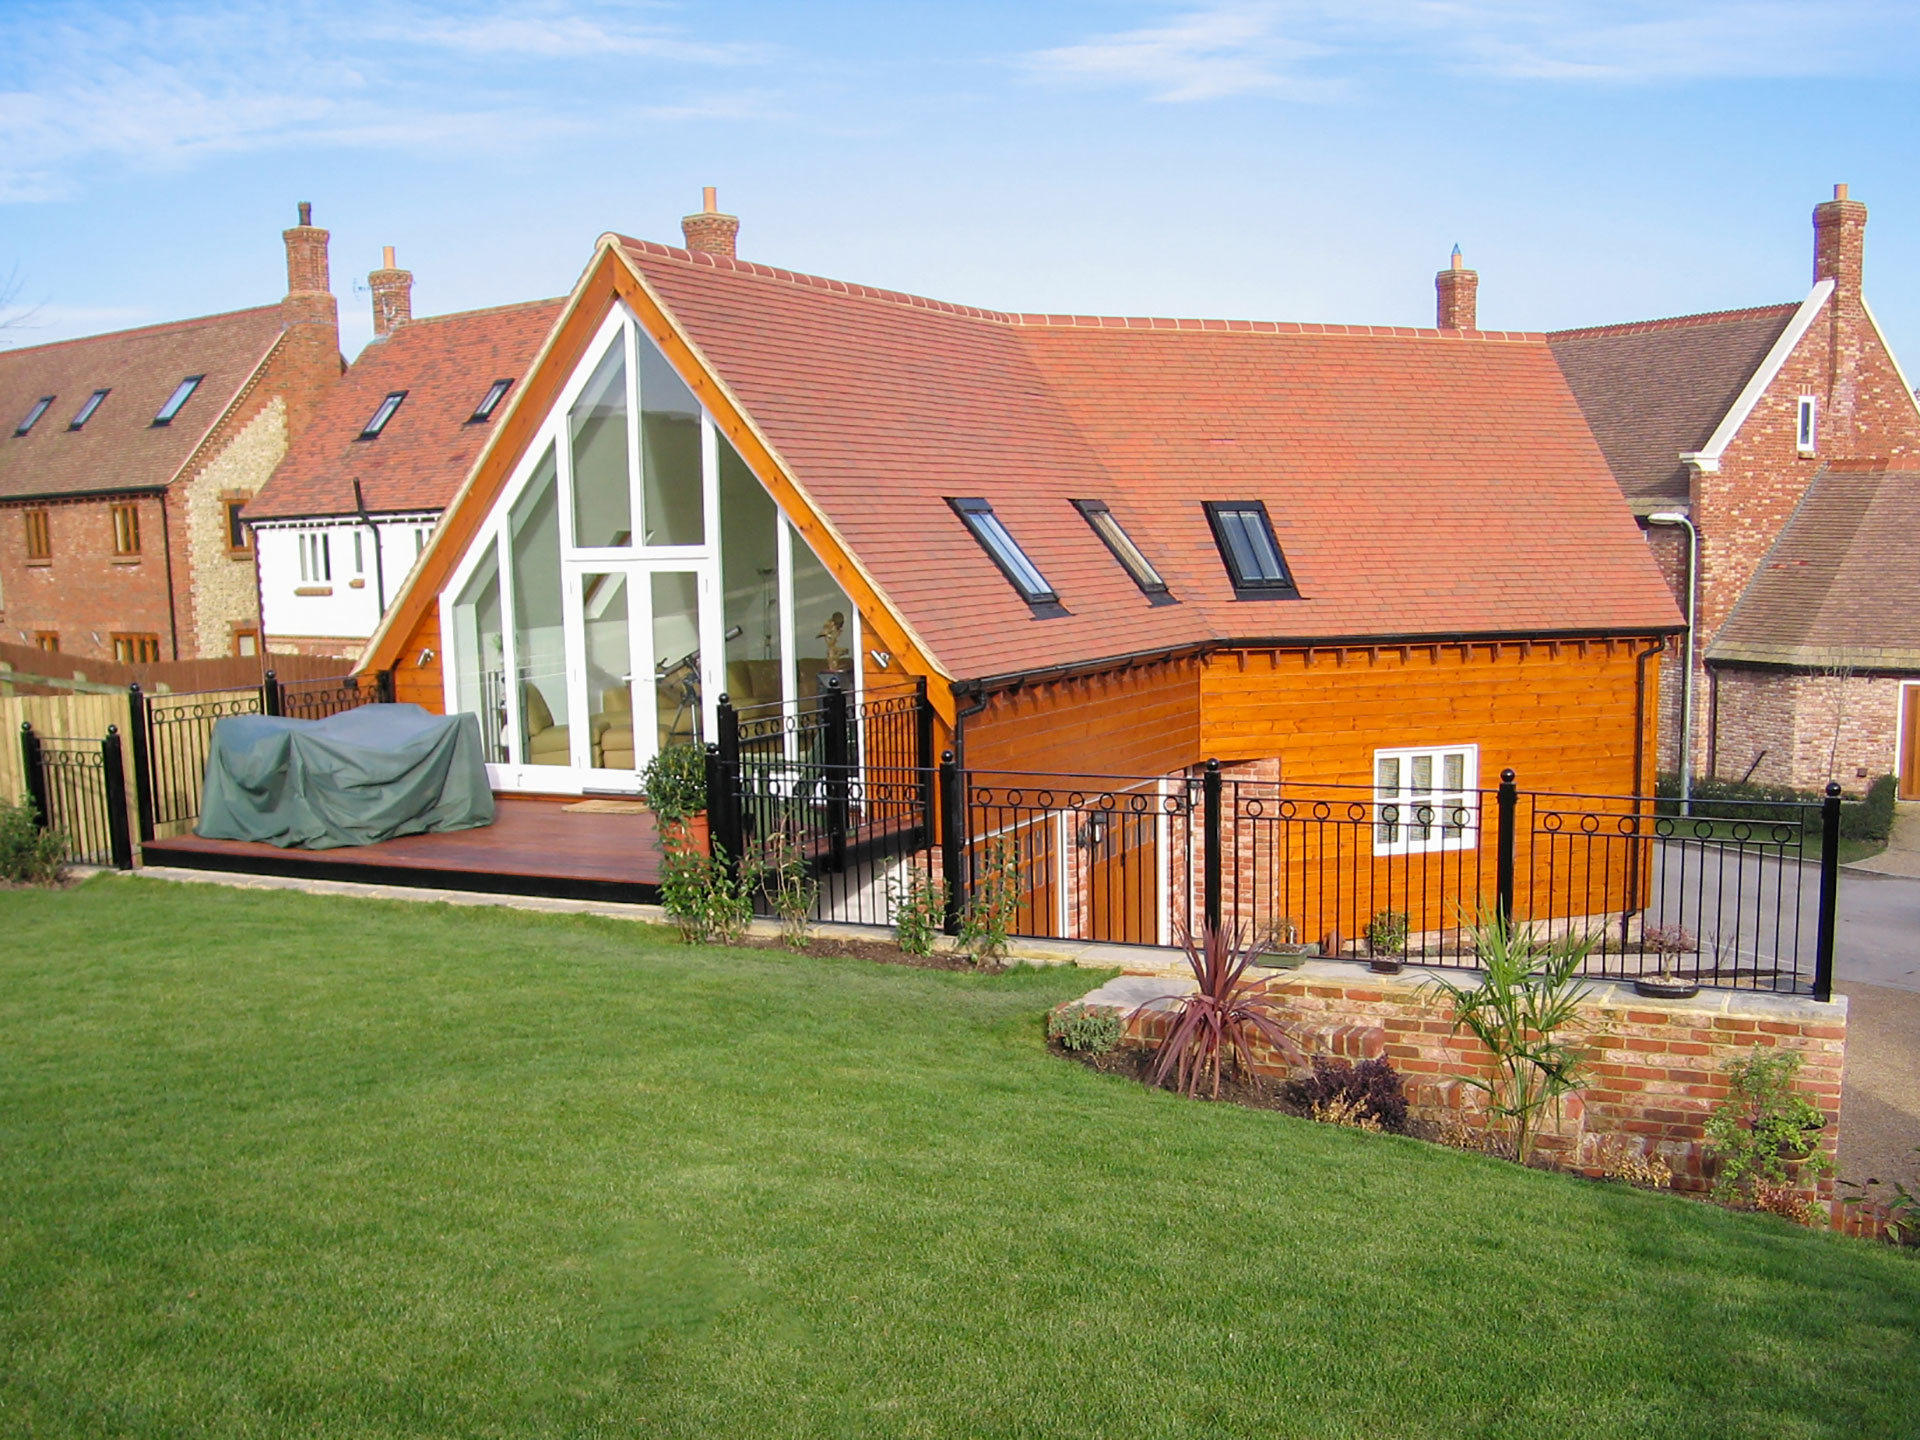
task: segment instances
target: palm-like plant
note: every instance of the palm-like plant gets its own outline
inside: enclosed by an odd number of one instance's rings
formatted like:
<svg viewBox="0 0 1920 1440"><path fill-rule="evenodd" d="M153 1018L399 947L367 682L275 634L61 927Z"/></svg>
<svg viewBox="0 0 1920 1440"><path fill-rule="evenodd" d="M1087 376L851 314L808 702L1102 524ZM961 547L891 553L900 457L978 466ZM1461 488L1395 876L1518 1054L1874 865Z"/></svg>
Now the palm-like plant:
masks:
<svg viewBox="0 0 1920 1440"><path fill-rule="evenodd" d="M1277 1004L1247 975L1250 967L1267 949L1261 941L1243 944L1240 930L1204 927L1199 942L1183 926L1178 939L1197 986L1195 992L1179 997L1169 1032L1159 1045L1151 1075L1152 1083L1164 1085L1171 1079L1176 1090L1193 1097L1210 1075L1212 1098L1219 1098L1223 1066L1231 1064L1244 1071L1250 1068L1253 1042L1260 1039L1301 1065L1307 1062L1304 1052L1282 1025ZM1136 1019L1160 1002L1151 1000L1133 1012Z"/></svg>
<svg viewBox="0 0 1920 1440"><path fill-rule="evenodd" d="M1489 1079L1469 1078L1467 1082L1487 1095L1489 1112L1504 1128L1516 1159L1527 1164L1543 1112L1551 1106L1557 1118L1564 1097L1580 1089L1585 1080L1583 1050L1560 1038L1560 1032L1579 1027L1579 1008L1592 991L1578 974L1593 947L1594 938L1567 934L1545 942L1495 912L1487 912L1473 927L1475 948L1484 972L1479 984L1468 986L1438 977L1428 982L1431 991L1452 1001L1454 1033L1469 1030L1493 1056L1493 1073Z"/></svg>

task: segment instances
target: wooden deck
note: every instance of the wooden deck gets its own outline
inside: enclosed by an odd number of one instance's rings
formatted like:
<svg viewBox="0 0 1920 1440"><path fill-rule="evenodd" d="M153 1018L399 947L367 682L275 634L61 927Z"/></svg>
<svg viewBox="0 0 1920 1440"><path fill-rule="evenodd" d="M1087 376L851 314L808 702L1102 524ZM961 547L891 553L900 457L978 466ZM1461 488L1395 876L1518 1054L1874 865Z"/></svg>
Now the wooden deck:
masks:
<svg viewBox="0 0 1920 1440"><path fill-rule="evenodd" d="M186 836L143 844L145 864L333 880L581 899L650 902L658 900L659 844L653 816L569 811L562 800L497 795L495 823L478 829L408 836L360 847L315 851Z"/></svg>

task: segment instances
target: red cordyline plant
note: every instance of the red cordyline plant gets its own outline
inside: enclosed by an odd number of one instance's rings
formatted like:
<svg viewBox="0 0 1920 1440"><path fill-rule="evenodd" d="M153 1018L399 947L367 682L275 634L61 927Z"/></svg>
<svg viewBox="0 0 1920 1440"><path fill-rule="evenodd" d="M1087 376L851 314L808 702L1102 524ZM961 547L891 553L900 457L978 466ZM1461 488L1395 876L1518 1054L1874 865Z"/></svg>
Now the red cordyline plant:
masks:
<svg viewBox="0 0 1920 1440"><path fill-rule="evenodd" d="M1171 1079L1175 1089L1191 1097L1210 1076L1212 1097L1218 1100L1224 1064L1249 1071L1253 1041L1262 1040L1300 1064L1306 1063L1306 1054L1281 1025L1277 1004L1248 977L1249 968L1267 949L1261 941L1243 944L1241 930L1204 927L1198 943L1183 926L1178 938L1197 986L1196 992L1179 997L1169 1032L1158 1048L1150 1079L1163 1086ZM1159 1002L1151 1000L1133 1012L1137 1019Z"/></svg>

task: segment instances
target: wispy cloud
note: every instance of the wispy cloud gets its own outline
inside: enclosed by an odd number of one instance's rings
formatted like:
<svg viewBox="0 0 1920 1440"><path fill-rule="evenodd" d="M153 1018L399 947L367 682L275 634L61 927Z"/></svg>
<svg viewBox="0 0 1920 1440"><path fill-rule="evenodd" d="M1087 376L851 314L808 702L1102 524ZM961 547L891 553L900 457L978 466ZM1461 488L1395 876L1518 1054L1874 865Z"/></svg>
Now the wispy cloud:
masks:
<svg viewBox="0 0 1920 1440"><path fill-rule="evenodd" d="M773 108L768 95L740 89L679 102L691 76L755 65L767 57L759 47L704 43L661 25L643 26L572 3L459 12L402 4L373 21L324 6L304 10L225 3L130 9L95 4L46 6L0 16L0 203L46 201L71 195L104 166L144 172L180 169L214 154L343 147L430 155L452 147L524 150L560 135L610 129L638 114L657 121L764 114ZM644 70L650 103L607 103L601 59Z"/></svg>
<svg viewBox="0 0 1920 1440"><path fill-rule="evenodd" d="M1764 0L1676 3L1671 0L1233 0L1185 10L1146 26L1041 51L1023 58L1027 70L1052 80L1142 89L1151 99L1178 103L1260 93L1304 101L1341 96L1380 68L1409 68L1529 81L1641 84L1690 79L1827 75L1853 68L1885 68L1898 52L1911 64L1920 18L1903 6L1866 0L1829 0L1817 5Z"/></svg>

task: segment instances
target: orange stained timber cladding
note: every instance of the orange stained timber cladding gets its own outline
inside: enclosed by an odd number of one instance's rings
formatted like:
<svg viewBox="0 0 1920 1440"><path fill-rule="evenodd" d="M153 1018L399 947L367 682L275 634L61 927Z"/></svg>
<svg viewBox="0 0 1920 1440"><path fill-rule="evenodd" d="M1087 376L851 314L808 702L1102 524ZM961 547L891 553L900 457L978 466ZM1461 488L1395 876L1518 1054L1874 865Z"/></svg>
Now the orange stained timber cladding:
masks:
<svg viewBox="0 0 1920 1440"><path fill-rule="evenodd" d="M1200 660L1189 658L995 694L984 711L965 720L966 762L971 770L1035 771L1066 774L1163 775L1197 763L1201 758Z"/></svg>
<svg viewBox="0 0 1920 1440"><path fill-rule="evenodd" d="M421 614L394 665L394 697L397 702L418 704L432 713L445 713L439 616L437 607L430 607Z"/></svg>
<svg viewBox="0 0 1920 1440"><path fill-rule="evenodd" d="M1467 745L1479 746L1479 783L1491 788L1503 768L1513 767L1522 788L1625 795L1633 792L1639 755L1651 765L1658 659L1639 660L1653 641L1595 640L1354 647L1338 650L1217 653L1208 657L1199 677L1201 752L1226 762L1280 757L1282 781L1370 785L1374 750Z"/></svg>

